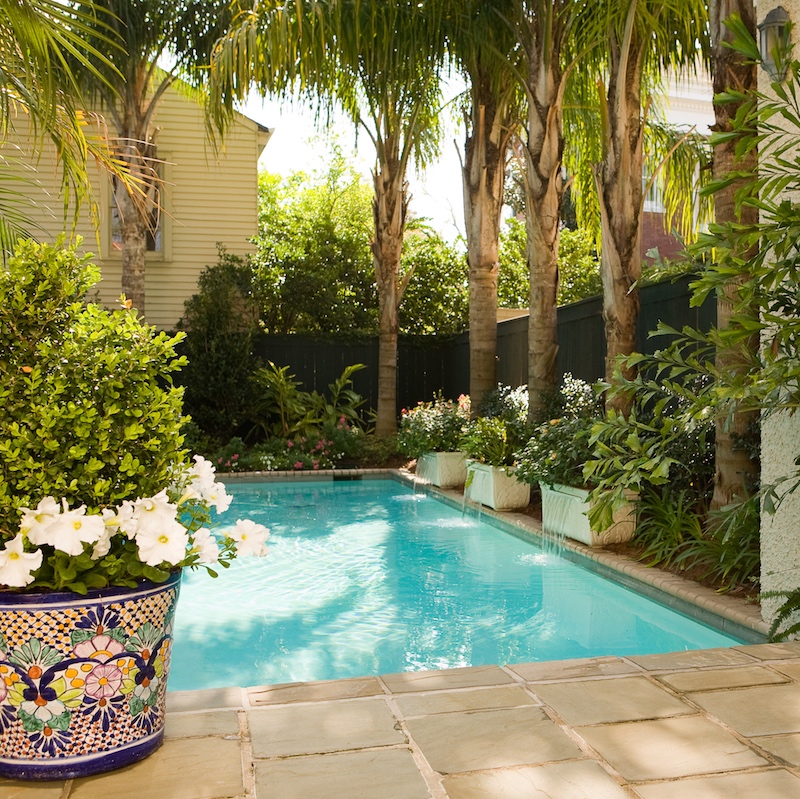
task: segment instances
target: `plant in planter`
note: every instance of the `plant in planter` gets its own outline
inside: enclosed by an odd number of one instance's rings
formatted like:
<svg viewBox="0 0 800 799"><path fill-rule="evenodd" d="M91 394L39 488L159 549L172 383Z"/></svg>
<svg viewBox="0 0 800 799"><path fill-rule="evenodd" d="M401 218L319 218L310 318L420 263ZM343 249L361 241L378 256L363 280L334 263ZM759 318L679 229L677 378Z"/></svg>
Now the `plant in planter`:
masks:
<svg viewBox="0 0 800 799"><path fill-rule="evenodd" d="M440 393L430 402L421 402L409 410L403 410L398 437L398 447L403 454L417 459L417 476L441 487L453 487L464 484L466 477L466 458L460 447L461 438L469 422L470 410L469 396L461 395L457 401L447 400Z"/></svg>
<svg viewBox="0 0 800 799"><path fill-rule="evenodd" d="M531 485L538 485L542 495L543 529L547 532L567 536L594 546L626 540L633 536L635 528L635 517L629 502L630 497L616 509L616 515L599 530L594 530L590 524L589 487L584 476L585 463L595 457L591 436L593 424L598 420L599 408L591 388L587 383L566 375L552 407L561 411L562 415L548 420L535 427L527 444L518 452L517 472L518 478Z"/></svg>
<svg viewBox="0 0 800 799"><path fill-rule="evenodd" d="M467 466L467 480L465 486L465 494L468 499L487 505L497 510L508 510L527 506L530 500L530 489L528 485L518 480L515 469L515 451L519 444L519 425L498 417L479 417L470 424L462 439L462 446L470 460Z"/></svg>
<svg viewBox="0 0 800 799"><path fill-rule="evenodd" d="M173 615L182 567L226 565L238 554L263 554L267 529L243 519L219 538L210 533L211 509L225 510L231 502L209 462L182 449L182 394L169 377L182 363L174 351L178 338L155 332L128 310L109 312L82 300L100 274L71 248L23 242L0 275L0 676L0 776L49 779L79 776L134 762L155 749L161 742Z"/></svg>

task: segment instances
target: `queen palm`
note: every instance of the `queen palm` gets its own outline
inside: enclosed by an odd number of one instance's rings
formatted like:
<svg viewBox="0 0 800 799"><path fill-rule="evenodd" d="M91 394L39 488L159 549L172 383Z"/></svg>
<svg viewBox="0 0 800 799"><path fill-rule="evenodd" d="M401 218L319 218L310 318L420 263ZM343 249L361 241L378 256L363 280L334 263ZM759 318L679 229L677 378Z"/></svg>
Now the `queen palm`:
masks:
<svg viewBox="0 0 800 799"><path fill-rule="evenodd" d="M634 352L639 302L636 284L641 276L641 218L645 196L643 178L646 125L653 95L658 93L662 74L696 65L703 50L707 51L708 31L706 6L702 0L608 0L600 6L598 34L602 37L602 56L605 80L598 82L602 157L593 170L599 204L602 243L601 268L604 301L603 306L607 350L606 379L612 380L617 357ZM620 393L610 402L621 409L628 407L626 395Z"/></svg>
<svg viewBox="0 0 800 799"><path fill-rule="evenodd" d="M447 36L450 55L468 81L468 106L464 114L467 130L462 167L465 224L469 270L469 307L470 395L475 410L484 394L496 386L497 297L501 213L504 193L505 171L510 141L519 128L521 107L514 66L516 38L504 20L513 10L515 0L473 0L467 3L457 0L447 19Z"/></svg>
<svg viewBox="0 0 800 799"><path fill-rule="evenodd" d="M138 182L139 191L133 191L123 182L115 180L113 193L120 224L122 266L122 291L141 315L146 309L145 273L148 233L153 234L160 206L159 189L161 182L157 149L156 114L165 92L179 81L186 90L202 85L206 72L198 67L208 63L211 46L226 29L229 19L229 3L222 0L203 2L176 0L97 0L92 5L103 13L85 37L89 46L105 54L109 63L105 69L93 72L82 70L78 61L75 70L88 94L99 101L111 124L117 156ZM108 31L122 44L122 52L109 50ZM81 11L88 14L91 6L82 4Z"/></svg>
<svg viewBox="0 0 800 799"><path fill-rule="evenodd" d="M275 7L252 3L237 16L232 30L219 42L213 58L211 107L221 125L237 99L242 100L253 85L263 94L274 92L287 96L297 89L313 102L321 119L336 108L342 109L375 147L372 249L379 302L379 368L376 435L388 435L396 431L396 402L398 310L414 268L402 272L400 259L409 203L406 176L412 162L423 167L437 152L439 137L440 74L444 53L440 4L392 0L371 3L354 0L309 0Z"/></svg>
<svg viewBox="0 0 800 799"><path fill-rule="evenodd" d="M86 172L86 158L93 157L108 168L115 168L100 126L89 124L92 120L80 111L80 86L75 70L70 68L69 61L74 55L82 70L101 80L101 71L113 72L113 65L95 49L85 47L84 40L96 20L93 8L87 4L83 11L68 10L58 0L19 0L19 2L0 2L0 141L4 142L15 129L17 117L23 116L29 119L34 138L34 149L40 149L46 139L51 142L60 165L65 214L71 209L76 218L83 201L92 199ZM29 223L25 209L27 199L17 171L3 170L0 185L0 249L6 254L17 238L28 234ZM103 39L106 52L121 52L108 31L101 35ZM9 161L13 157L4 152L4 160Z"/></svg>

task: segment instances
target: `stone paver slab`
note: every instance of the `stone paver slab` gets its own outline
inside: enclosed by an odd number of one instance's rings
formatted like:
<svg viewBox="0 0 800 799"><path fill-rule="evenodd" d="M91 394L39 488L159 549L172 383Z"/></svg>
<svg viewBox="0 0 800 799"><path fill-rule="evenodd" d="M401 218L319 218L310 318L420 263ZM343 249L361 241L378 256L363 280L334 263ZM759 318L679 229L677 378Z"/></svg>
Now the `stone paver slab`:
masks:
<svg viewBox="0 0 800 799"><path fill-rule="evenodd" d="M237 710L221 710L217 711L178 714L168 714L166 718L165 733L166 738L178 738L216 736L238 736L239 732Z"/></svg>
<svg viewBox="0 0 800 799"><path fill-rule="evenodd" d="M509 665L508 668L527 681L537 681L618 675L629 673L639 673L639 669L617 657L603 657L560 661L517 664Z"/></svg>
<svg viewBox="0 0 800 799"><path fill-rule="evenodd" d="M411 735L432 767L441 773L450 773L544 763L581 757L580 750L557 725L550 720L540 707L528 707L500 710L442 714L406 720L406 724Z"/></svg>
<svg viewBox="0 0 800 799"><path fill-rule="evenodd" d="M577 728L577 732L615 769L628 780L639 781L674 778L768 765L768 761L759 756L729 733L703 717L697 716L592 727ZM687 793L684 799L697 799Z"/></svg>
<svg viewBox="0 0 800 799"><path fill-rule="evenodd" d="M653 655L631 656L627 658L649 671L710 667L717 666L753 665L753 659L737 648L719 648L718 649L687 651Z"/></svg>
<svg viewBox="0 0 800 799"><path fill-rule="evenodd" d="M43 785L37 785L26 782L7 780L0 779L0 796L4 799L61 799L63 782L59 781L55 781L49 782Z"/></svg>
<svg viewBox="0 0 800 799"><path fill-rule="evenodd" d="M800 657L800 641L794 641L779 643L750 645L736 648L744 653L761 660L774 660Z"/></svg>
<svg viewBox="0 0 800 799"><path fill-rule="evenodd" d="M800 734L792 734L781 736L772 736L756 737L752 739L754 743L790 765L800 768Z"/></svg>
<svg viewBox="0 0 800 799"><path fill-rule="evenodd" d="M691 692L730 688L735 688L771 684L786 683L786 679L768 669L755 665L755 666L724 669L707 669L658 675L658 679L680 692Z"/></svg>
<svg viewBox="0 0 800 799"><path fill-rule="evenodd" d="M166 707L167 713L212 709L237 708L243 707L243 688L233 687L235 688L220 688L190 691L167 692Z"/></svg>
<svg viewBox="0 0 800 799"><path fill-rule="evenodd" d="M697 712L663 689L658 687L645 677L621 677L615 679L557 683L538 684L532 687L538 697L555 710L570 725L583 725L664 717Z"/></svg>
<svg viewBox="0 0 800 799"><path fill-rule="evenodd" d="M160 749L139 763L102 775L76 780L69 795L70 799L142 799L146 797L168 797L172 799L220 799L244 794L240 746L238 742L215 738L167 740Z"/></svg>
<svg viewBox="0 0 800 799"><path fill-rule="evenodd" d="M504 708L539 704L533 697L519 686L508 686L493 688L469 689L428 694L415 694L396 696L395 701L404 717L431 715L433 714Z"/></svg>
<svg viewBox="0 0 800 799"><path fill-rule="evenodd" d="M379 699L337 701L304 705L288 705L252 710L248 712L254 758L283 757L293 755L315 754L406 743L405 735L397 729L397 722L384 701Z"/></svg>
<svg viewBox="0 0 800 799"><path fill-rule="evenodd" d="M774 663L770 664L773 669L783 674L796 681L800 681L800 662L793 662L789 663Z"/></svg>
<svg viewBox="0 0 800 799"><path fill-rule="evenodd" d="M513 684L515 680L498 666L483 666L436 671L429 671L407 672L380 676L383 681L392 693L400 693L441 690L472 687Z"/></svg>
<svg viewBox="0 0 800 799"><path fill-rule="evenodd" d="M643 799L741 799L796 799L800 794L800 779L782 769L762 772L697 778L645 786L635 786L636 793Z"/></svg>
<svg viewBox="0 0 800 799"><path fill-rule="evenodd" d="M356 799L429 799L430 793L408 749L344 753L270 761L256 762L255 777L257 795L274 799Z"/></svg>
<svg viewBox="0 0 800 799"><path fill-rule="evenodd" d="M376 677L352 679L271 685L247 689L250 706L257 706L298 702L309 702L366 697L384 694L383 688Z"/></svg>
<svg viewBox="0 0 800 799"><path fill-rule="evenodd" d="M450 799L628 799L628 795L597 763L589 761L576 761L535 767L528 767L448 776L442 781Z"/></svg>
<svg viewBox="0 0 800 799"><path fill-rule="evenodd" d="M722 692L690 694L691 699L712 715L742 734L748 736L771 735L785 733L800 732L800 684L791 683L784 685L774 685L740 689Z"/></svg>

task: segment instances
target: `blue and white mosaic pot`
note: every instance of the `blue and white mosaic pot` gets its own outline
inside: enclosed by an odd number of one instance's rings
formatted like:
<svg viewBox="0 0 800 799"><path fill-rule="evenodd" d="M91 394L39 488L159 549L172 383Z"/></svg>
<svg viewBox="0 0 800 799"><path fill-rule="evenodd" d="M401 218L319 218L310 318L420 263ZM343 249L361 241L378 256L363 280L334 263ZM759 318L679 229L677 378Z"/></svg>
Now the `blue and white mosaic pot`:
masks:
<svg viewBox="0 0 800 799"><path fill-rule="evenodd" d="M128 765L152 753L162 742L165 717L165 700L171 649L174 611L179 592L180 572L162 584L145 583L136 589L115 588L91 591L86 596L70 593L24 593L0 592L0 777L19 779L65 779L84 776Z"/></svg>

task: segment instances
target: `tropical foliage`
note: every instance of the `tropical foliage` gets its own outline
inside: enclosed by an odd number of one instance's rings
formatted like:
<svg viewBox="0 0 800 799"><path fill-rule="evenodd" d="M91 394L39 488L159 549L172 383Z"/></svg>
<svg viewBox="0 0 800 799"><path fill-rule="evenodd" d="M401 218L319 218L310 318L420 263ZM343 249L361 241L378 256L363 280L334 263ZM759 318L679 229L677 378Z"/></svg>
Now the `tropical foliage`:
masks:
<svg viewBox="0 0 800 799"><path fill-rule="evenodd" d="M420 402L414 407L407 410L403 409L398 436L398 447L401 452L413 458L418 458L426 452L454 452L459 450L461 439L469 422L470 414L470 397L461 394L457 401L445 399L440 393L429 402Z"/></svg>

